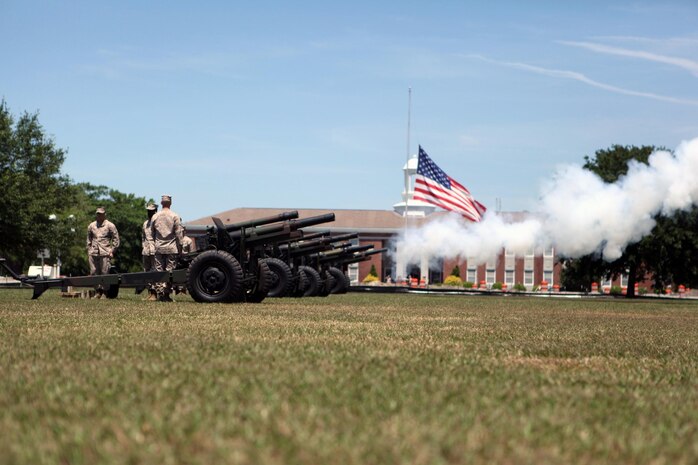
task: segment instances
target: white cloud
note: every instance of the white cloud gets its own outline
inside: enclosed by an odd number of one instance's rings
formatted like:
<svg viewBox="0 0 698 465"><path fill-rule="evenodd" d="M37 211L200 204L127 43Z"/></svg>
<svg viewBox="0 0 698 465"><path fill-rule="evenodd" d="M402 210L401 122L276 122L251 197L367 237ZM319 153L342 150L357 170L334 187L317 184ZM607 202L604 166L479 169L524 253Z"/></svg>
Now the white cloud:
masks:
<svg viewBox="0 0 698 465"><path fill-rule="evenodd" d="M473 58L481 60L485 62L518 69L555 78L569 79L584 83L591 86L612 92L627 95L686 105L698 105L698 100L684 99L645 92L636 91L615 86L596 81L578 72L545 68L518 62L508 62L490 59L480 55L466 55L467 58Z"/></svg>
<svg viewBox="0 0 698 465"><path fill-rule="evenodd" d="M698 61L677 57L658 54L646 51L628 49L587 42L580 42L560 41L561 44L582 48L599 53L642 59L655 62L667 64L681 68L691 72L694 76L698 76Z"/></svg>

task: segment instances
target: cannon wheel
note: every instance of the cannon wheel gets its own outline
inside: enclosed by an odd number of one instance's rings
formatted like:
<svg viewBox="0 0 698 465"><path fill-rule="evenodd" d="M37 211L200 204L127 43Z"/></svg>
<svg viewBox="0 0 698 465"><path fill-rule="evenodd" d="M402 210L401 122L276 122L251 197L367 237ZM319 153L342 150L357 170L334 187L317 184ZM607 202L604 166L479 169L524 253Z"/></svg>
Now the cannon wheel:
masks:
<svg viewBox="0 0 698 465"><path fill-rule="evenodd" d="M268 258L263 260L268 266L272 274L272 284L266 297L284 297L289 295L291 291L293 283L293 276L292 271L288 264L281 260L276 258Z"/></svg>
<svg viewBox="0 0 698 465"><path fill-rule="evenodd" d="M191 263L187 270L187 289L194 300L198 302L229 302L242 297L242 285L243 271L238 261L230 254L224 251L216 250L208 250L197 256Z"/></svg>
<svg viewBox="0 0 698 465"><path fill-rule="evenodd" d="M302 297L304 292L308 288L309 284L309 279L307 275L304 271L297 267L294 282L294 286L291 291L291 296L296 297Z"/></svg>
<svg viewBox="0 0 698 465"><path fill-rule="evenodd" d="M115 285L111 285L107 287L104 291L104 295L109 299L115 299L118 297L119 289L119 285L117 284Z"/></svg>
<svg viewBox="0 0 698 465"><path fill-rule="evenodd" d="M260 303L266 298L273 283L274 275L270 269L269 265L263 260L258 261L258 278L254 287L246 294L246 301L253 303Z"/></svg>
<svg viewBox="0 0 698 465"><path fill-rule="evenodd" d="M327 272L333 276L335 280L335 285L331 288L330 293L333 294L343 294L347 293L349 285L348 280L345 274L339 269L335 267L330 267Z"/></svg>
<svg viewBox="0 0 698 465"><path fill-rule="evenodd" d="M322 280L319 273L314 268L307 266L300 266L298 271L305 273L308 281L308 285L302 293L302 297L317 296L321 289L322 284Z"/></svg>
<svg viewBox="0 0 698 465"><path fill-rule="evenodd" d="M321 288L317 295L323 297L327 297L330 293L332 288L336 287L336 281L333 275L331 275L327 270L320 272L321 277L324 277Z"/></svg>

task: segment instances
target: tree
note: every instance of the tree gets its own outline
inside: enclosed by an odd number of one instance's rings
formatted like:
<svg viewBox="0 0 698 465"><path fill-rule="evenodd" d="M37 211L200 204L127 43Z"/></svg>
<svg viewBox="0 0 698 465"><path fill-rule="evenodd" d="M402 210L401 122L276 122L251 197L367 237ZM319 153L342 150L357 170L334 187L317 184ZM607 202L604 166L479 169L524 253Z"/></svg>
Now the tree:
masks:
<svg viewBox="0 0 698 465"><path fill-rule="evenodd" d="M24 270L36 257L37 251L51 247L55 239L53 235L55 231L50 215L65 212L65 206L71 204L72 191L69 177L60 173L65 157L65 151L55 147L54 141L46 135L38 120L38 114L23 113L15 123L6 103L3 99L0 103L0 190L2 197L0 204L0 256L7 258L9 264L17 269Z"/></svg>
<svg viewBox="0 0 698 465"><path fill-rule="evenodd" d="M455 266L452 271L450 275L452 276L459 277L460 277L460 269L458 265L455 265Z"/></svg>

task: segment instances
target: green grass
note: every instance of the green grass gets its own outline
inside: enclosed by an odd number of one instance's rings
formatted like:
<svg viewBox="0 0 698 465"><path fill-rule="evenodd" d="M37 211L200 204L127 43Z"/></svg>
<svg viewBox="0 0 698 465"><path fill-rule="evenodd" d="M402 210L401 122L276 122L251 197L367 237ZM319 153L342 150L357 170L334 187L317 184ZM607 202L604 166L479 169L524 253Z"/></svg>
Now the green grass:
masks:
<svg viewBox="0 0 698 465"><path fill-rule="evenodd" d="M560 299L365 295L332 296L328 298L268 300L258 305L202 305L185 298L173 304L145 302L125 292L116 301L61 299L54 290L31 302L29 291L0 290L0 462L17 464L172 463L376 464L395 463L433 464L450 463L623 463L686 464L698 462L698 303L687 301L564 300Z"/></svg>

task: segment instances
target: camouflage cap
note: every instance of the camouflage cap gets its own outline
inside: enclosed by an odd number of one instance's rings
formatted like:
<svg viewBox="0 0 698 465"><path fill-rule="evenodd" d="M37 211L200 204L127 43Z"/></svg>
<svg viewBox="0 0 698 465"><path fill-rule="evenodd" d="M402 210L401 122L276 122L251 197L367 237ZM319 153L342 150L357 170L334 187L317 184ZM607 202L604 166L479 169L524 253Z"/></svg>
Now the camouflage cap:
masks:
<svg viewBox="0 0 698 465"><path fill-rule="evenodd" d="M99 214L105 214L106 212L106 211L103 207L99 207L96 209L96 213Z"/></svg>
<svg viewBox="0 0 698 465"><path fill-rule="evenodd" d="M166 202L171 202L172 200L171 196L169 195L162 195L161 201Z"/></svg>
<svg viewBox="0 0 698 465"><path fill-rule="evenodd" d="M146 207L146 210L151 211L156 211L158 208L158 206L152 203L148 203Z"/></svg>

